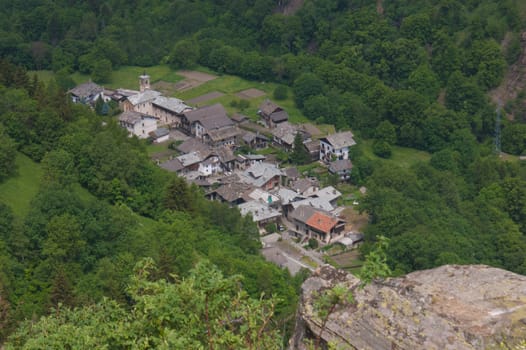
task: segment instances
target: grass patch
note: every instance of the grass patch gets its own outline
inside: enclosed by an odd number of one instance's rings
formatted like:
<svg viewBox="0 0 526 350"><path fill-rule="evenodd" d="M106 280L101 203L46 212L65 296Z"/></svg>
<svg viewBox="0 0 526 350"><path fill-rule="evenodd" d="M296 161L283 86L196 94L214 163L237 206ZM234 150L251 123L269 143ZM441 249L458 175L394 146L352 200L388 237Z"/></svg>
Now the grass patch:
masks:
<svg viewBox="0 0 526 350"><path fill-rule="evenodd" d="M397 146L392 146L392 154L391 158L387 159L381 158L377 156L373 153L372 148L373 140L360 140L358 142L364 154L371 159L375 160L379 160L391 164L395 164L407 168L411 166L416 163L424 162L428 162L431 156L428 152L417 150L415 149Z"/></svg>
<svg viewBox="0 0 526 350"><path fill-rule="evenodd" d="M54 78L55 74L53 71L49 70L40 70L36 71L28 71L27 73L30 78L31 78L35 75L37 76L38 80L46 84L47 84Z"/></svg>
<svg viewBox="0 0 526 350"><path fill-rule="evenodd" d="M31 202L39 190L42 175L42 171L39 164L34 162L28 157L18 152L16 160L17 175L8 179L0 185L0 201L11 207L15 216L20 219L24 218L29 211Z"/></svg>
<svg viewBox="0 0 526 350"><path fill-rule="evenodd" d="M221 102L230 114L239 113L246 115L254 120L258 119L256 113L260 104L267 98L274 100L272 96L274 90L279 84L271 83L250 81L236 76L226 75L219 75L216 79L212 80L192 89L182 92L176 94L176 97L186 100L192 99L205 94L216 91L226 94L221 97L201 103L200 105L206 105ZM235 107L230 106L230 102L240 100L236 93L250 88L255 88L264 91L267 95L247 100L250 106L242 111ZM289 115L289 120L294 123L301 123L309 121L296 106L290 92L287 99L275 102L286 110ZM217 73L203 68L197 70L217 75Z"/></svg>

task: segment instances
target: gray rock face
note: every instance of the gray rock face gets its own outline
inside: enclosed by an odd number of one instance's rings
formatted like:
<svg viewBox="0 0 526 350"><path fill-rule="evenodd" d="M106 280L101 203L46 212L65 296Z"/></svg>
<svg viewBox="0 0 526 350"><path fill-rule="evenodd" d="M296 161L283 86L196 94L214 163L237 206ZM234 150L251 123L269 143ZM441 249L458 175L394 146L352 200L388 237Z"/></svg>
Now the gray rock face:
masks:
<svg viewBox="0 0 526 350"><path fill-rule="evenodd" d="M437 349L444 350L493 349L504 339L508 345L526 339L526 277L500 269L481 265L447 265L436 269L414 272L402 277L374 282L362 289L358 288L360 282L356 277L328 266L319 269L302 285L302 298L298 313L295 336L291 340L291 349L305 349L304 340L308 334L319 334L322 321L315 310L315 302L324 291L340 284L353 291L355 302L347 305L338 305L329 317L321 336L324 341L336 344L338 349L369 349L373 350L414 349Z"/></svg>

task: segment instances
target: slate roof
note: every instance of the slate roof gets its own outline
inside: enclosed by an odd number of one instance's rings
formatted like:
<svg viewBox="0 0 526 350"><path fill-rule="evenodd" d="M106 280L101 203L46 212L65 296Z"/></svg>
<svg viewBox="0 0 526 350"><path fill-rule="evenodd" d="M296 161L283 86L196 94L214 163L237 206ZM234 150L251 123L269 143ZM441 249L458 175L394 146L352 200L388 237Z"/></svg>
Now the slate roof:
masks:
<svg viewBox="0 0 526 350"><path fill-rule="evenodd" d="M265 99L262 103L259 108L259 112L264 115L269 116L273 113L280 111L284 110L283 109L268 99Z"/></svg>
<svg viewBox="0 0 526 350"><path fill-rule="evenodd" d="M296 208L295 209L290 215L291 218L303 223L306 223L309 218L316 212L316 209L310 206L306 205L301 205Z"/></svg>
<svg viewBox="0 0 526 350"><path fill-rule="evenodd" d="M296 190L302 193L306 191L311 187L317 187L318 185L317 181L314 181L310 179L306 178L302 178L293 182L290 187L294 190Z"/></svg>
<svg viewBox="0 0 526 350"><path fill-rule="evenodd" d="M249 119L247 116L237 113L236 112L231 118L234 122L239 123L243 122Z"/></svg>
<svg viewBox="0 0 526 350"><path fill-rule="evenodd" d="M216 189L216 194L223 198L226 201L230 203L235 201L238 199L243 198L243 195L253 187L249 185L242 183L230 183L221 186Z"/></svg>
<svg viewBox="0 0 526 350"><path fill-rule="evenodd" d="M305 197L287 188L282 187L278 190L277 194L281 199L282 206L296 201L305 199Z"/></svg>
<svg viewBox="0 0 526 350"><path fill-rule="evenodd" d="M258 200L268 205L268 204L274 203L280 200L280 198L279 197L261 189L257 188L256 188L246 193L246 197L250 199L251 200ZM269 203L269 197L271 198L271 202Z"/></svg>
<svg viewBox="0 0 526 350"><path fill-rule="evenodd" d="M248 214L252 214L253 221L258 222L274 218L280 217L281 213L275 209L267 206L261 202L253 200L253 201L246 202L239 205L238 207L242 215L244 216Z"/></svg>
<svg viewBox="0 0 526 350"><path fill-rule="evenodd" d="M343 171L352 169L353 166L352 163L349 159L344 159L342 160L337 160L333 162L330 163L329 167L329 171L333 173L335 173Z"/></svg>
<svg viewBox="0 0 526 350"><path fill-rule="evenodd" d="M167 135L169 135L169 130L165 128L157 128L157 129L149 133L149 136L153 138L153 139L157 139Z"/></svg>
<svg viewBox="0 0 526 350"><path fill-rule="evenodd" d="M176 149L182 153L190 153L196 151L198 151L204 154L204 153L211 152L210 147L197 139L192 137L191 137L186 140L176 147Z"/></svg>
<svg viewBox="0 0 526 350"><path fill-rule="evenodd" d="M145 90L145 91L128 97L128 101L133 105L135 106L139 104L147 102L153 100L159 96L161 95L161 93L157 91L153 90Z"/></svg>
<svg viewBox="0 0 526 350"><path fill-rule="evenodd" d="M323 188L314 193L313 196L315 196L319 198L323 198L330 202L340 197L342 194L332 186L328 186L328 187Z"/></svg>
<svg viewBox="0 0 526 350"><path fill-rule="evenodd" d="M214 150L213 153L217 155L219 158L221 162L225 163L230 162L236 159L236 156L230 148L225 146L226 147L221 147Z"/></svg>
<svg viewBox="0 0 526 350"><path fill-rule="evenodd" d="M216 142L226 140L230 138L235 137L241 133L241 131L236 127L222 127L224 128L216 129L211 129L213 130L208 129L208 135L213 142Z"/></svg>
<svg viewBox="0 0 526 350"><path fill-rule="evenodd" d="M322 232L329 233L334 226L338 223L338 219L334 217L324 214L320 212L316 212L307 220L306 224Z"/></svg>
<svg viewBox="0 0 526 350"><path fill-rule="evenodd" d="M206 106L190 111L184 113L184 115L190 124L197 122L201 123L207 130L217 129L228 126L232 126L235 124L227 115L226 111L222 105L218 103L210 106Z"/></svg>
<svg viewBox="0 0 526 350"><path fill-rule="evenodd" d="M242 156L246 158L246 159L253 160L265 160L266 158L266 156L265 155L253 154L246 154Z"/></svg>
<svg viewBox="0 0 526 350"><path fill-rule="evenodd" d="M319 140L310 140L312 141L304 142L304 145L306 149L307 149L309 153L313 153L321 151L320 150L320 144Z"/></svg>
<svg viewBox="0 0 526 350"><path fill-rule="evenodd" d="M140 122L144 119L146 118L153 119L157 119L148 115L133 111L127 111L122 113L119 117L119 121L127 123L133 125Z"/></svg>
<svg viewBox="0 0 526 350"><path fill-rule="evenodd" d="M254 140L258 138L262 140L268 141L268 139L265 135L258 133L258 134L248 131L246 131L243 136L242 138L246 143L250 143L254 141Z"/></svg>
<svg viewBox="0 0 526 350"><path fill-rule="evenodd" d="M184 165L176 158L175 159L169 160L160 164L160 167L169 171L174 172L178 172L183 169L184 169Z"/></svg>
<svg viewBox="0 0 526 350"><path fill-rule="evenodd" d="M306 199L290 203L292 205L293 209L296 209L301 206L309 206L313 208L320 209L325 211L330 212L334 210L334 207L324 198L314 198L310 197L312 198L306 198Z"/></svg>
<svg viewBox="0 0 526 350"><path fill-rule="evenodd" d="M80 98L85 98L101 93L104 89L100 86L90 81L79 85L69 90L68 92Z"/></svg>
<svg viewBox="0 0 526 350"><path fill-rule="evenodd" d="M185 154L177 157L176 159L178 159L183 165L185 167L198 163L199 163L205 159L210 154L204 154L204 155L199 152L190 152L192 153Z"/></svg>
<svg viewBox="0 0 526 350"><path fill-rule="evenodd" d="M347 132L342 132L329 135L324 138L329 143L336 149L338 149L352 146L356 144L355 140L353 138L353 134L349 131L345 131Z"/></svg>
<svg viewBox="0 0 526 350"><path fill-rule="evenodd" d="M173 112L177 114L180 114L187 110L192 109L181 100L176 98L171 97L159 96L153 100L152 104L153 104L162 108L169 111Z"/></svg>
<svg viewBox="0 0 526 350"><path fill-rule="evenodd" d="M268 163L262 162L253 165L246 170L240 174L240 181L250 184L257 187L261 187L274 177L283 175L283 173L276 165Z"/></svg>
<svg viewBox="0 0 526 350"><path fill-rule="evenodd" d="M289 116L287 112L283 110L279 111L278 111L271 114L270 117L273 122L278 123L287 121Z"/></svg>
<svg viewBox="0 0 526 350"><path fill-rule="evenodd" d="M283 171L285 171L285 175L290 179L297 179L299 176L300 175L298 169L295 167L289 167L291 168L287 168Z"/></svg>
<svg viewBox="0 0 526 350"><path fill-rule="evenodd" d="M297 127L287 122L284 122L279 124L272 130L272 134L277 138L280 139L284 142L289 145L291 145L294 143L294 139L297 132Z"/></svg>

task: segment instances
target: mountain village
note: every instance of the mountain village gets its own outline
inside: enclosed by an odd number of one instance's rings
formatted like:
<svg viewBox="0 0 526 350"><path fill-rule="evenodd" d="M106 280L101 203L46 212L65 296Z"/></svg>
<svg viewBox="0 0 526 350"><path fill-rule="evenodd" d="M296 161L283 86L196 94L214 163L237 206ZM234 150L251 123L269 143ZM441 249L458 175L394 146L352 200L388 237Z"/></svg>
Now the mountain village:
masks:
<svg viewBox="0 0 526 350"><path fill-rule="evenodd" d="M351 130L325 135L313 124L291 124L286 110L266 98L259 107L257 123L251 122L248 117L240 114L228 116L224 106L218 103L194 108L178 98L164 96L161 92L151 89L150 76L145 73L139 77L139 90L118 89L108 90L90 81L77 86L69 91L73 102L94 105L99 98L106 102L115 101L123 112L118 117L119 123L130 135L156 143L173 142L178 155L162 161L155 160L160 167L181 177L202 188L207 198L227 203L232 207L238 207L242 215L250 215L258 227L264 247L263 252L267 258L295 273L301 268L312 268L323 263L321 255L303 249L304 244L315 247L338 243L350 250L363 240L363 234L354 231L352 223L345 219L341 214L345 207L340 205L343 194L333 186L322 187L317 177L300 174L296 167L283 168L275 156L257 153L271 145L286 152L293 152L297 135L301 136L303 146L311 162L318 162L339 182L349 181L352 165L348 150L356 144ZM306 264L275 248L275 243L283 238L295 238L291 243L302 252L298 258L309 255L311 263Z"/></svg>

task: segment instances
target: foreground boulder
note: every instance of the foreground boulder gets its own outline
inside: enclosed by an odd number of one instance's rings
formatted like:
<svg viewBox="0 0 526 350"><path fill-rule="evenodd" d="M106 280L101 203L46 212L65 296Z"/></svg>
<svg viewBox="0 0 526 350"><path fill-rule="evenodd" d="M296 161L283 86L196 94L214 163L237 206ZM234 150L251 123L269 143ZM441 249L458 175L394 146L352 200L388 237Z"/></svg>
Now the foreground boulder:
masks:
<svg viewBox="0 0 526 350"><path fill-rule="evenodd" d="M321 338L323 342L335 344L337 349L371 349L375 350L410 349L433 349L450 350L507 348L526 338L526 277L500 269L481 265L448 265L433 269L415 272L402 277L374 282L361 289L359 279L345 272L326 265L318 270L302 285L302 297L296 322L296 330L291 342L291 349L305 349L305 338L313 339L320 334L320 327L323 323L316 308L316 302L324 292L337 285L342 285L352 291L354 302L338 305L328 317Z"/></svg>

